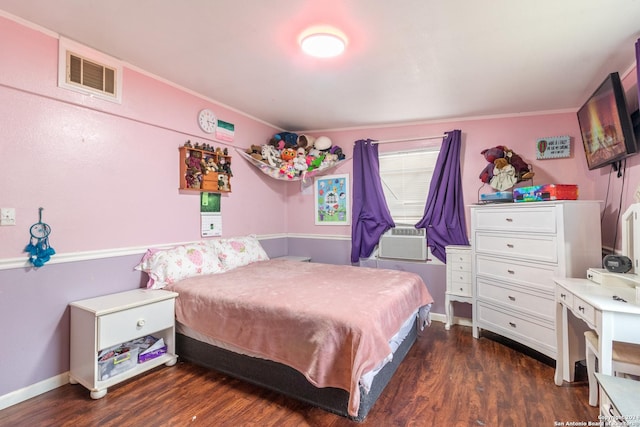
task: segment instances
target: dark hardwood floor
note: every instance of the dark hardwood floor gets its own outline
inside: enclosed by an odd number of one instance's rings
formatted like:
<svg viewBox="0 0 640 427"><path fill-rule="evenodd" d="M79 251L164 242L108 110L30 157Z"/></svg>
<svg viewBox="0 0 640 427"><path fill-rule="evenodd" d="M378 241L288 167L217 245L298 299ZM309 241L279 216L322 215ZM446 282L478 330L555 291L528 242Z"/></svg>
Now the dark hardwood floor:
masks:
<svg viewBox="0 0 640 427"><path fill-rule="evenodd" d="M598 409L588 406L588 385L585 379L559 387L553 384L554 367L542 357L535 358L500 342L498 337L486 334L479 340L472 339L470 327L455 326L446 332L442 323L433 322L432 326L421 335L364 422L358 423L269 391L181 361L173 367L162 367L110 389L105 397L99 400L91 400L88 391L80 385L68 384L29 400L0 411L1 426L270 426L521 426L552 426L573 421L597 421Z"/></svg>

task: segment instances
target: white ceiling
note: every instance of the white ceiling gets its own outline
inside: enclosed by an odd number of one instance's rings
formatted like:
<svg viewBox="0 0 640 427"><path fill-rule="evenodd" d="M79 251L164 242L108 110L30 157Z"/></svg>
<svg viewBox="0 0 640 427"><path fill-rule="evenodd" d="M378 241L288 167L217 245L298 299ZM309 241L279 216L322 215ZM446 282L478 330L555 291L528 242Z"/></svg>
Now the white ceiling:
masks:
<svg viewBox="0 0 640 427"><path fill-rule="evenodd" d="M640 35L640 0L290 0L0 0L0 9L103 52L209 98L287 131L318 130L482 116L578 109L609 72L626 73L635 63L634 43ZM346 53L337 59L312 59L302 56L297 45L297 35L313 24L333 24L350 38Z"/></svg>

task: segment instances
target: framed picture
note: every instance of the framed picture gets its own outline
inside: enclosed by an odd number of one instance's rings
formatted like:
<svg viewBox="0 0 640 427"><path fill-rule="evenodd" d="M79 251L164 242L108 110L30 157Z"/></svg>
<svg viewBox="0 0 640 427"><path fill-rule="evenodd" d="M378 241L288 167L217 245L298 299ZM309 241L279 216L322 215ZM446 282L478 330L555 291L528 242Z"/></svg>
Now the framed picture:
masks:
<svg viewBox="0 0 640 427"><path fill-rule="evenodd" d="M314 185L315 209L315 225L349 225L350 221L350 197L349 174L336 175L316 177Z"/></svg>

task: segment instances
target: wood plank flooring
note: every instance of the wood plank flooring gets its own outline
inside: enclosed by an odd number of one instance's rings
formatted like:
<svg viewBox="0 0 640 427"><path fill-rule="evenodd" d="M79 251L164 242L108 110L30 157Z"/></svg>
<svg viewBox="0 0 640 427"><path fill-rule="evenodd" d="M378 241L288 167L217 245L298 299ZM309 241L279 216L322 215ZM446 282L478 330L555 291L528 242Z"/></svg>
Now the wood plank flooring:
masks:
<svg viewBox="0 0 640 427"><path fill-rule="evenodd" d="M363 423L358 423L272 392L181 361L173 367L161 367L120 385L110 388L106 396L99 400L91 400L88 391L81 386L68 384L29 400L0 411L0 426L102 426L276 426L281 427L298 426L556 426L560 423L597 421L598 409L588 406L588 386L586 378L557 388L553 381L554 369L544 357L533 357L502 343L498 337L486 333L480 340L472 339L470 327L454 326L447 332L442 323L434 323L422 334Z"/></svg>

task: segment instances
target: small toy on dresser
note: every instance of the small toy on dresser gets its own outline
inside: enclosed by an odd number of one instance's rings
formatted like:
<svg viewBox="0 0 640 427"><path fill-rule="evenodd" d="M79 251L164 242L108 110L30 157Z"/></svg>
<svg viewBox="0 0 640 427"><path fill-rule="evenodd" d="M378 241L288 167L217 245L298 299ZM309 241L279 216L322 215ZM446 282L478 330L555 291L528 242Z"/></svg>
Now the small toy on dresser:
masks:
<svg viewBox="0 0 640 427"><path fill-rule="evenodd" d="M514 188L513 193L513 198L515 202L529 202L542 201L565 200L578 200L578 185L552 184L542 185Z"/></svg>

